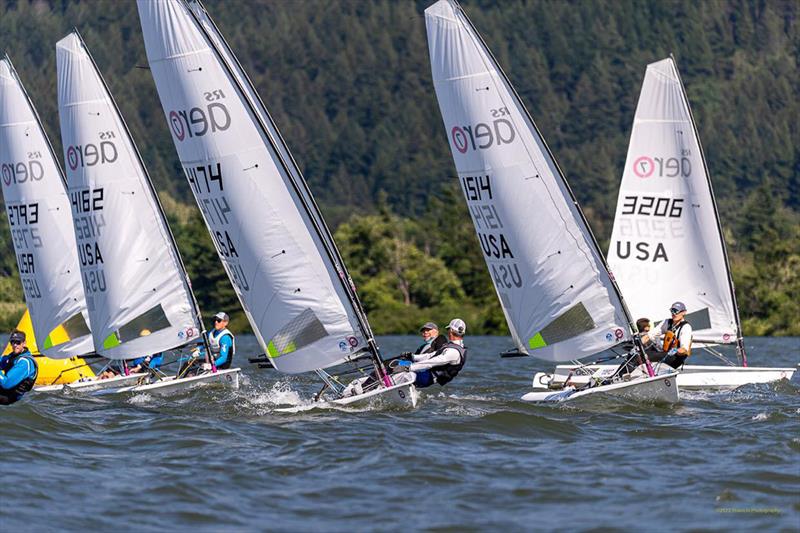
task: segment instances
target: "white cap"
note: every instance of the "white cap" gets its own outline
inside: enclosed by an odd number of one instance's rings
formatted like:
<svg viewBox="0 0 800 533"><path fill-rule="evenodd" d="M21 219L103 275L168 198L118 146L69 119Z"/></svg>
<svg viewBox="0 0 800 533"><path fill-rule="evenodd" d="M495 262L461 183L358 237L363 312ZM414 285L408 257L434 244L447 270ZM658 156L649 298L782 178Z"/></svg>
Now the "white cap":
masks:
<svg viewBox="0 0 800 533"><path fill-rule="evenodd" d="M446 328L446 329L450 330L454 333L459 336L464 336L466 329L466 325L463 320L458 318L453 318L450 322Z"/></svg>
<svg viewBox="0 0 800 533"><path fill-rule="evenodd" d="M227 321L229 320L229 316L225 313L223 312L219 312L213 317L216 319L218 319L222 321Z"/></svg>

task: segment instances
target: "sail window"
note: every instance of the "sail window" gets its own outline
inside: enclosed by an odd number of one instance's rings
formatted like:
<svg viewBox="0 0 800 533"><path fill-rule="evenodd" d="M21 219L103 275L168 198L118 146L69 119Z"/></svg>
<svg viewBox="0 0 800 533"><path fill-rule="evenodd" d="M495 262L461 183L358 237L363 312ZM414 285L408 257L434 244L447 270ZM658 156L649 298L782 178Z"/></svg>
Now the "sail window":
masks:
<svg viewBox="0 0 800 533"><path fill-rule="evenodd" d="M44 349L48 349L52 347L90 334L90 330L81 312L78 312L52 331L45 340Z"/></svg>
<svg viewBox="0 0 800 533"><path fill-rule="evenodd" d="M595 329L597 327L594 321L587 311L582 302L579 302L554 320L528 340L528 344L531 349L536 349L567 340L587 331Z"/></svg>
<svg viewBox="0 0 800 533"><path fill-rule="evenodd" d="M130 341L140 337L146 336L160 330L169 328L171 325L161 304L159 304L125 324L117 331L104 340L103 345L103 349L110 349L122 343Z"/></svg>
<svg viewBox="0 0 800 533"><path fill-rule="evenodd" d="M310 308L306 308L303 312L281 328L273 337L268 344L267 349L267 353L270 358L276 358L288 354L313 343L329 335L322 323Z"/></svg>

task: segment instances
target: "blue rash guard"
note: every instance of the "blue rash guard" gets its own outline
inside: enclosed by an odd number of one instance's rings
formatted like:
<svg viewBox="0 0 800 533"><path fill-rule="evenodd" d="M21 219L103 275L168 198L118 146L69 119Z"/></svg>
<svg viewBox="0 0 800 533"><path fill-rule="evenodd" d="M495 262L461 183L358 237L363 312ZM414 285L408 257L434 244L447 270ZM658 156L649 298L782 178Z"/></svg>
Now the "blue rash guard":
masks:
<svg viewBox="0 0 800 533"><path fill-rule="evenodd" d="M33 362L31 353L27 350L15 358L12 355L0 357L0 390L8 399L12 403L18 400L25 393L11 393L15 388L28 378L35 379L37 372L36 364Z"/></svg>
<svg viewBox="0 0 800 533"><path fill-rule="evenodd" d="M233 345L233 339L231 334L222 334L222 330L213 330L208 335L215 339L221 335L223 336L219 339L220 349L219 355L214 362L215 367L219 368L220 367L227 362ZM200 351L201 355L205 357L205 349L203 346Z"/></svg>
<svg viewBox="0 0 800 533"><path fill-rule="evenodd" d="M154 370L161 366L163 362L163 353L159 353L152 356L148 365L149 368ZM133 360L129 361L129 366L132 367L138 366L144 364L146 359L146 355L145 357L140 357Z"/></svg>

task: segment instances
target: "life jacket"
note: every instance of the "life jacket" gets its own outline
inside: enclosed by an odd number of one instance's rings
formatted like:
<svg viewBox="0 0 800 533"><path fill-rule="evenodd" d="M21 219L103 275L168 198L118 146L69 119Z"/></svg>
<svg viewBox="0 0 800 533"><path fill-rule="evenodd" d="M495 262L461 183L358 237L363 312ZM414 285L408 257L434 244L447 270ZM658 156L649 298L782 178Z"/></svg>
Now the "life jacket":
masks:
<svg viewBox="0 0 800 533"><path fill-rule="evenodd" d="M7 372L16 364L19 359L27 359L32 365L34 370L33 375L27 377L11 389L4 389L0 388L0 405L8 405L16 402L26 393L33 389L38 375L38 366L35 360L28 350L27 351L15 356L13 354L8 357L6 362L0 370Z"/></svg>
<svg viewBox="0 0 800 533"><path fill-rule="evenodd" d="M445 344L446 345L449 341L445 336L441 334L434 339L433 339L431 343L425 343L419 346L415 353L416 355L421 354L439 352Z"/></svg>
<svg viewBox="0 0 800 533"><path fill-rule="evenodd" d="M681 348L680 343L680 332L687 323L684 319L678 326L674 326L671 317L667 322L668 328L664 336L663 347L663 352L668 352L673 348ZM687 358L691 353L691 346L685 348L687 352Z"/></svg>
<svg viewBox="0 0 800 533"><path fill-rule="evenodd" d="M212 359L216 359L219 357L221 350L220 340L226 335L230 335L232 343L227 360L217 368L222 369L227 369L231 367L232 362L235 352L235 337L226 327L216 336L210 333L207 336Z"/></svg>
<svg viewBox="0 0 800 533"><path fill-rule="evenodd" d="M431 372L436 382L441 386L445 385L454 379L465 365L467 352L467 348L454 342L448 342L436 353L439 355L449 348L454 348L460 353L460 361L456 364L449 364L431 368Z"/></svg>

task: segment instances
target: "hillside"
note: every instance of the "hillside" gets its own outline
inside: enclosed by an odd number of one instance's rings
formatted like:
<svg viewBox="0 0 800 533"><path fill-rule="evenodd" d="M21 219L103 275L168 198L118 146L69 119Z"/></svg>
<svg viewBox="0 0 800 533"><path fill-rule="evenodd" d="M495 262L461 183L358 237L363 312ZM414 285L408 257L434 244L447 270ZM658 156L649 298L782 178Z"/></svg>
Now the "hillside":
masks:
<svg viewBox="0 0 800 533"><path fill-rule="evenodd" d="M464 7L510 77L557 157L603 246L608 240L634 111L646 64L673 53L681 70L707 157L730 250L746 334L800 334L800 138L799 7L796 1L664 2L659 0L571 2L505 0L464 2ZM463 314L473 332L502 333L506 331L457 182L430 78L423 15L427 1L208 1L207 7L249 73L292 150L341 245L377 332L408 332L427 319L445 322L454 314ZM186 186L148 69L143 44L134 1L10 0L0 5L0 44L14 62L59 152L54 43L74 26L81 31L120 106L164 201L205 313L237 306ZM15 321L22 300L6 218L0 219L1 316L6 328Z"/></svg>

